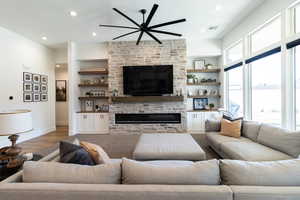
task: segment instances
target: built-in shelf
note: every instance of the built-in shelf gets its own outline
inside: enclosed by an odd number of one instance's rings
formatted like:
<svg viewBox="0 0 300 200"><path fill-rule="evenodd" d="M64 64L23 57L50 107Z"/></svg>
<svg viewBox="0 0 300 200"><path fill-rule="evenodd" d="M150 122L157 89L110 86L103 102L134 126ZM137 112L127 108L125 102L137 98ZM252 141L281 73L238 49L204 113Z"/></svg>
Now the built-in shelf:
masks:
<svg viewBox="0 0 300 200"><path fill-rule="evenodd" d="M89 97L79 97L79 100L90 100L105 99L109 99L109 97L105 96L93 96Z"/></svg>
<svg viewBox="0 0 300 200"><path fill-rule="evenodd" d="M79 111L75 113L81 114L80 113L82 114L87 113L85 114L92 113L109 113L109 111Z"/></svg>
<svg viewBox="0 0 300 200"><path fill-rule="evenodd" d="M218 112L218 109L211 109L209 110L189 110L186 112Z"/></svg>
<svg viewBox="0 0 300 200"><path fill-rule="evenodd" d="M77 86L82 87L108 87L108 84L80 84Z"/></svg>
<svg viewBox="0 0 300 200"><path fill-rule="evenodd" d="M123 96L125 97L111 97L111 101L114 103L137 103L142 102L140 103L147 102L180 102L184 101L184 97L182 96L135 96L127 97Z"/></svg>
<svg viewBox="0 0 300 200"><path fill-rule="evenodd" d="M220 69L202 69L204 70L198 69L191 69L186 71L189 73L219 73L220 71Z"/></svg>
<svg viewBox="0 0 300 200"><path fill-rule="evenodd" d="M108 75L108 71L107 70L105 71L100 71L94 70L96 71L79 71L78 73L81 75Z"/></svg>
<svg viewBox="0 0 300 200"><path fill-rule="evenodd" d="M187 83L188 86L218 86L222 84L219 82L204 82L202 83Z"/></svg>
<svg viewBox="0 0 300 200"><path fill-rule="evenodd" d="M221 96L219 95L199 95L195 96L188 96L188 98L221 98Z"/></svg>
<svg viewBox="0 0 300 200"><path fill-rule="evenodd" d="M105 58L101 59L79 59L76 61L83 62L104 62L109 60Z"/></svg>

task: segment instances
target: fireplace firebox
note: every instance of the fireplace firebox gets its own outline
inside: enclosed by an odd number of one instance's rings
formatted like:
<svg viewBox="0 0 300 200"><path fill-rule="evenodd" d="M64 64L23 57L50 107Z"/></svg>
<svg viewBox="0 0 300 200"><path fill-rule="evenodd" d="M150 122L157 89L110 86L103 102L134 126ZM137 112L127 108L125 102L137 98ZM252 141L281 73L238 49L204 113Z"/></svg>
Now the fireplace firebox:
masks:
<svg viewBox="0 0 300 200"><path fill-rule="evenodd" d="M147 113L129 114L118 113L116 114L115 115L115 123L118 124L180 124L181 122L181 113L153 113L145 114Z"/></svg>

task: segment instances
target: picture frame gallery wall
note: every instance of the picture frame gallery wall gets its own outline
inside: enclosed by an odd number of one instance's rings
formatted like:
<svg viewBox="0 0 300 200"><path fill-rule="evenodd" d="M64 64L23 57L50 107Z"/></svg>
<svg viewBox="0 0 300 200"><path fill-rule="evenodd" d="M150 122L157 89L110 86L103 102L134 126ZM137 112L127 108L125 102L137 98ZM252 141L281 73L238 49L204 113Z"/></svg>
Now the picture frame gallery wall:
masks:
<svg viewBox="0 0 300 200"><path fill-rule="evenodd" d="M26 102L47 102L48 100L48 77L47 75L35 74L27 72L23 72L23 101Z"/></svg>

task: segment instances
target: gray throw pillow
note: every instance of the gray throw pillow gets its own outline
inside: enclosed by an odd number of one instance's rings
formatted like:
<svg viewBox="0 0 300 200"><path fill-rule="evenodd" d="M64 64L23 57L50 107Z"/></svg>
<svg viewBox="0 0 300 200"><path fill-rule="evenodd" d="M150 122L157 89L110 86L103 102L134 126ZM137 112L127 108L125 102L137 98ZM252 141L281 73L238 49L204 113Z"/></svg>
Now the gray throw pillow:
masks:
<svg viewBox="0 0 300 200"><path fill-rule="evenodd" d="M123 159L122 166L122 184L155 184L178 185L220 185L219 164L217 160L203 161L198 162L188 165L178 166L160 166L143 162L140 162L127 159Z"/></svg>
<svg viewBox="0 0 300 200"><path fill-rule="evenodd" d="M261 127L261 123L253 121L248 121L244 120L242 123L242 136L246 137L256 142L257 140L258 134Z"/></svg>
<svg viewBox="0 0 300 200"><path fill-rule="evenodd" d="M221 129L221 121L219 120L206 120L205 123L205 132L219 132Z"/></svg>
<svg viewBox="0 0 300 200"><path fill-rule="evenodd" d="M121 168L120 163L115 163L92 166L59 163L55 162L35 162L29 161L24 163L23 170L23 182L28 183L61 183L84 184L119 184L121 179Z"/></svg>
<svg viewBox="0 0 300 200"><path fill-rule="evenodd" d="M259 186L300 186L300 159L296 160L273 161L263 162L252 162L248 161L226 160L220 160L220 166L222 183L225 185L236 185Z"/></svg>
<svg viewBox="0 0 300 200"><path fill-rule="evenodd" d="M300 154L300 131L292 132L289 131L281 128L266 124L263 124L260 129L257 141L261 144L277 150L287 154L297 159Z"/></svg>

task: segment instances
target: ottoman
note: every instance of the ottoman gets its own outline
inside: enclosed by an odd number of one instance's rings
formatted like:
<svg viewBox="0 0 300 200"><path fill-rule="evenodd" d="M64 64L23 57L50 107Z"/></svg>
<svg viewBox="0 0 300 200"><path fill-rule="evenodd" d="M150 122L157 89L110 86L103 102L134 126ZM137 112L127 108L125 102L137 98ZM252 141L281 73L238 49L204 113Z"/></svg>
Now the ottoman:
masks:
<svg viewBox="0 0 300 200"><path fill-rule="evenodd" d="M135 160L139 160L143 161L148 160L181 160L198 161L206 159L206 154L199 145L190 134L142 134L140 137L138 142L133 153L133 157Z"/></svg>

